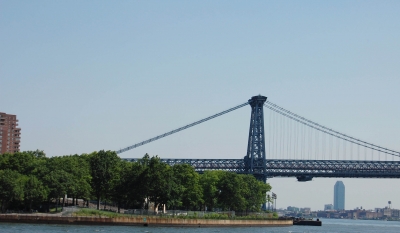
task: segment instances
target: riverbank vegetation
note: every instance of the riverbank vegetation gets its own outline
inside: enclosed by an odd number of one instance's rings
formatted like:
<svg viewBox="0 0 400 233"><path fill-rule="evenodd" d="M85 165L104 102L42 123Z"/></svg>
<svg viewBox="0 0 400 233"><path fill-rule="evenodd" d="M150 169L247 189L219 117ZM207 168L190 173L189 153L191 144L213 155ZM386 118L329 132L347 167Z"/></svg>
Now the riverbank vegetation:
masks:
<svg viewBox="0 0 400 233"><path fill-rule="evenodd" d="M97 209L100 209L100 201L111 203L126 209L135 209L148 208L148 203L153 202L155 209L165 203L167 209L196 210L211 210L217 208L221 210L246 211L259 211L262 203L265 203L265 195L271 188L268 184L258 181L251 175L242 175L221 171L207 171L200 175L190 166L186 164L179 164L171 166L161 162L159 157L146 155L138 161L130 162L120 159L114 151L100 151L89 154L63 156L47 158L43 151L28 151L11 154L7 153L0 155L0 203L2 212L9 210L36 210L48 212L56 203L55 207L65 205L65 195L73 199L73 203L77 203L77 199L84 199L88 204L90 200L97 200Z"/></svg>
<svg viewBox="0 0 400 233"><path fill-rule="evenodd" d="M266 213L261 215L256 213L245 216L240 216L232 215L225 213L201 212L192 211L188 211L184 214L174 214L173 210L165 214L155 215L133 215L121 214L113 212L100 210L88 209L83 208L73 213L73 216L96 217L106 217L110 218L123 217L128 217L126 216L135 217L158 218L168 218L191 219L219 219L224 220L222 219L253 220L260 220L273 219L277 219L278 217L277 213Z"/></svg>

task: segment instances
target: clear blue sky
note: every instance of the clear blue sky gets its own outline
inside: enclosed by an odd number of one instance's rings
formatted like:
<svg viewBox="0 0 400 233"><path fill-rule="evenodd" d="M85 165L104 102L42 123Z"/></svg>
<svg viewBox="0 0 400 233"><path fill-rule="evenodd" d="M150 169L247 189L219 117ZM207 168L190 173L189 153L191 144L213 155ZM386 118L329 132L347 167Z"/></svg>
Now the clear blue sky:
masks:
<svg viewBox="0 0 400 233"><path fill-rule="evenodd" d="M254 95L263 94L273 102L317 122L356 137L399 151L400 147L400 1L10 1L0 0L0 111L17 115L22 129L22 150L44 149L48 156L88 153L102 149L116 150L242 103ZM246 153L250 108L246 107L175 135L122 154L121 157L140 157L147 153L165 158L242 158ZM337 179L319 179L306 183L299 183L294 179L275 178L270 180L274 190L278 195L277 206L285 208L289 205L319 209L333 201L333 186ZM400 180L354 179L342 179L346 187L346 208L363 207L367 208L382 207L391 199L394 208L400 208Z"/></svg>

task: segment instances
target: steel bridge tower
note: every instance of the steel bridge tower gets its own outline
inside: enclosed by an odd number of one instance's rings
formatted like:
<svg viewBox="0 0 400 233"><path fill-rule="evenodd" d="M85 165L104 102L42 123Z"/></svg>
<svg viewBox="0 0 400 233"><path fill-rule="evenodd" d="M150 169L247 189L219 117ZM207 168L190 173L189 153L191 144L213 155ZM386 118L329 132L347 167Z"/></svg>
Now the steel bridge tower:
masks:
<svg viewBox="0 0 400 233"><path fill-rule="evenodd" d="M257 179L261 181L266 182L266 164L265 143L264 122L263 107L267 97L259 95L257 96L253 96L248 102L252 108L251 111L250 127L249 132L247 153L244 159L245 161L245 168L248 174L254 175Z"/></svg>

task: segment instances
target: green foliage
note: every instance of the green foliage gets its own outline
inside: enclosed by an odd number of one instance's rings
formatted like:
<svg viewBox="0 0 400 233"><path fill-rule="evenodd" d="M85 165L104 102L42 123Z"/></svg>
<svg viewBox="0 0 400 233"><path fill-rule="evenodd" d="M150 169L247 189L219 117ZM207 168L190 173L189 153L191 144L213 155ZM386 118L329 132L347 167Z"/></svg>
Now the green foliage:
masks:
<svg viewBox="0 0 400 233"><path fill-rule="evenodd" d="M145 170L147 166L146 163L148 162L139 161L141 162L129 163L130 165L129 170L127 176L127 182L125 183L127 195L126 204L133 207L138 208L142 208L146 197L147 197L148 188L146 184L142 179L141 181L142 175L142 174Z"/></svg>
<svg viewBox="0 0 400 233"><path fill-rule="evenodd" d="M266 200L265 193L271 189L271 186L255 179L254 176L248 175L241 175L220 171L206 171L200 177L200 181L203 191L204 204L211 210L216 207L226 210L245 211L259 211L262 205Z"/></svg>
<svg viewBox="0 0 400 233"><path fill-rule="evenodd" d="M0 170L0 194L1 208L2 212L4 212L11 201L22 201L24 196L24 178L26 178L16 171L10 170L11 169L8 169L4 170Z"/></svg>
<svg viewBox="0 0 400 233"><path fill-rule="evenodd" d="M218 201L219 190L217 186L218 183L221 177L223 176L224 172L222 171L205 171L200 177L200 184L202 188L203 192L203 197L205 206L209 209L207 210L212 210L217 205Z"/></svg>
<svg viewBox="0 0 400 233"><path fill-rule="evenodd" d="M89 160L90 166L91 175L92 177L91 184L93 192L98 201L97 208L99 210L100 198L109 198L115 185L119 179L119 164L121 163L121 159L117 155L115 152L109 151L105 151L101 150L101 151L92 153Z"/></svg>
<svg viewBox="0 0 400 233"><path fill-rule="evenodd" d="M246 211L259 211L261 206L266 200L265 193L271 189L269 185L259 181L250 175L242 175L221 171L207 171L199 175L190 165L182 164L171 166L161 162L160 158L156 156L151 157L147 154L141 159L136 162L129 162L122 160L112 151L100 151L89 154L75 155L47 158L42 150L0 155L0 198L1 210L4 211L8 208L29 210L36 209L44 205L49 212L51 206L48 204L66 196L88 200L93 197L97 201L99 209L100 200L110 202L126 209L136 209L147 208L148 202L153 202L155 207L166 204L169 209L192 210L212 210L216 208L223 210ZM225 215L212 215L205 218L225 218ZM195 218L199 217L190 215L186 218Z"/></svg>
<svg viewBox="0 0 400 233"><path fill-rule="evenodd" d="M126 217L126 215L113 212L107 211L98 210L90 209L81 209L78 211L73 213L74 216L83 216L100 217L107 217L111 218L120 217Z"/></svg>
<svg viewBox="0 0 400 233"><path fill-rule="evenodd" d="M62 212L62 209L60 208L50 208L48 212L51 213L57 213Z"/></svg>
<svg viewBox="0 0 400 233"><path fill-rule="evenodd" d="M156 208L160 204L167 203L170 197L171 190L169 186L172 180L173 173L171 167L166 164L161 162L157 156L150 159L149 164L146 168L143 173L143 181L145 186L147 186L148 193L147 194L149 201L154 202Z"/></svg>
<svg viewBox="0 0 400 233"><path fill-rule="evenodd" d="M266 202L266 192L270 191L271 190L271 186L262 182L257 181L254 176L248 175L240 175L241 182L243 186L241 187L243 198L244 196L245 202L245 209L241 209L247 211L260 211L261 204Z"/></svg>
<svg viewBox="0 0 400 233"><path fill-rule="evenodd" d="M7 169L15 171L23 175L27 175L31 174L35 172L38 165L42 162L43 162L44 154L42 151L27 151L25 152L17 152L13 154L7 153L1 155L0 158L0 170L5 170Z"/></svg>
<svg viewBox="0 0 400 233"><path fill-rule="evenodd" d="M229 216L227 214L211 213L212 214L208 214L204 215L204 219L229 219Z"/></svg>
<svg viewBox="0 0 400 233"><path fill-rule="evenodd" d="M203 197L202 188L200 185L200 175L194 171L193 167L187 164L182 164L178 165L173 165L173 175L175 183L174 189L177 193L178 198L176 198L178 205L175 207L181 206L188 210L191 207L201 206L203 203Z"/></svg>
<svg viewBox="0 0 400 233"><path fill-rule="evenodd" d="M32 205L35 204L40 204L41 202L46 200L48 195L48 191L41 181L36 178L35 176L31 175L27 178L27 179L24 186L24 196L25 206L30 208L28 210L32 209Z"/></svg>
<svg viewBox="0 0 400 233"><path fill-rule="evenodd" d="M119 173L118 175L119 179L114 181L114 187L111 191L111 200L117 203L118 205L118 212L120 212L120 206L125 203L127 203L127 201L129 197L130 192L130 188L129 184L131 181L132 176L131 175L132 163L130 163L126 161L121 161L119 167L118 171Z"/></svg>
<svg viewBox="0 0 400 233"><path fill-rule="evenodd" d="M240 176L234 173L224 173L220 178L217 184L217 187L219 191L218 197L218 201L219 207L225 210L231 210L240 211L245 210L246 204L245 196L244 194L248 191L242 188L247 186L243 181Z"/></svg>

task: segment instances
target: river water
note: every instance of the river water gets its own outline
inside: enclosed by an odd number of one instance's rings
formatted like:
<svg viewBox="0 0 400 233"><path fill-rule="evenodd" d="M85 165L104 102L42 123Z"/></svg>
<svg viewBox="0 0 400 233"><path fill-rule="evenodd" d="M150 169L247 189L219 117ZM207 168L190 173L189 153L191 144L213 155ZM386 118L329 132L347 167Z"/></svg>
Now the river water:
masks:
<svg viewBox="0 0 400 233"><path fill-rule="evenodd" d="M322 219L323 223L321 227L311 226L270 227L248 227L222 228L196 228L174 227L149 227L127 226L103 226L95 225L91 226L75 225L40 224L1 223L0 224L0 233L37 233L41 232L50 233L64 233L68 232L75 233L104 233L108 232L125 233L184 233L188 232L193 233L240 233L244 232L259 233L267 232L272 233L318 233L316 232L333 233L347 232L356 233L371 233L375 232L396 233L400 233L400 222L390 221L366 220L351 220L329 219Z"/></svg>

